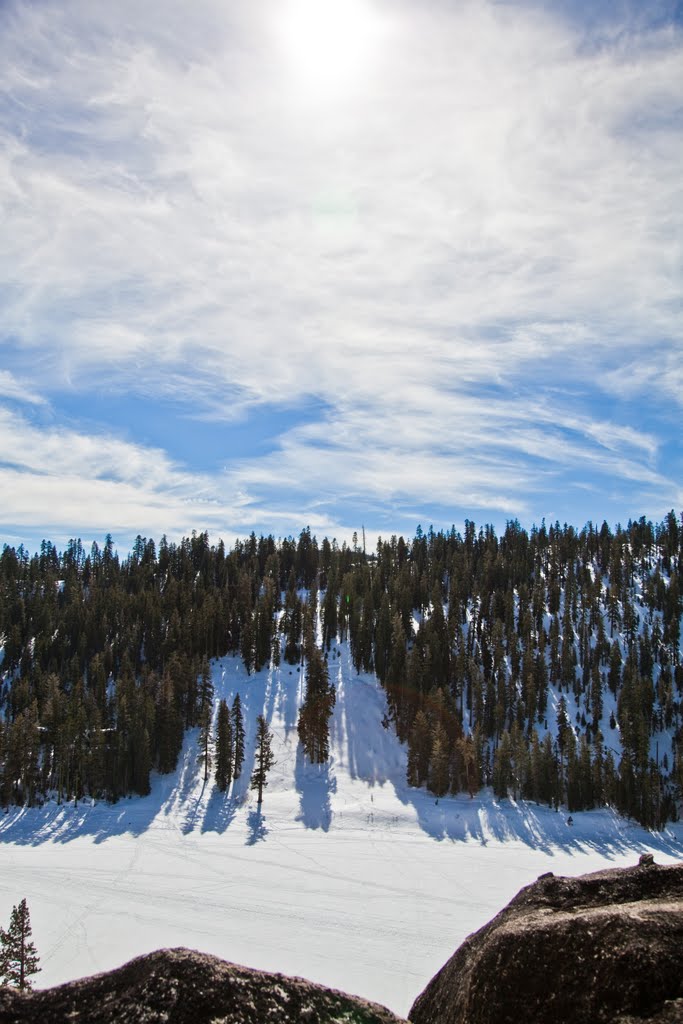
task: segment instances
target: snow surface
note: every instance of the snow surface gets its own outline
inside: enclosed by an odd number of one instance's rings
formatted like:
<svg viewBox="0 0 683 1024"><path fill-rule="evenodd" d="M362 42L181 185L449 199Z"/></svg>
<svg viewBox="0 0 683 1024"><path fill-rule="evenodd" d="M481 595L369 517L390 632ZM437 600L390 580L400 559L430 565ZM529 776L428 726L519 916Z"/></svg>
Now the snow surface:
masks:
<svg viewBox="0 0 683 1024"><path fill-rule="evenodd" d="M671 825L661 834L651 833L604 810L574 814L571 827L566 814L525 802L497 801L489 793L471 800L467 795L439 799L405 785L405 749L381 722L387 710L383 692L373 677L355 674L345 645L330 654L330 674L337 687L337 702L331 724L331 760L321 768L305 763L298 746L296 719L304 685L300 669L286 665L248 677L240 660L228 657L213 665L216 700L240 693L245 713L246 758L242 777L226 796L204 781L197 759L197 730L187 734L176 774L154 777L150 796L106 804L10 810L0 821L0 922L7 923L12 906L26 896L43 971L35 980L42 987L120 965L133 956L162 947L185 945L249 966L297 975L379 1001L403 1016L427 982L467 935L484 924L523 886L545 871L573 875L610 866L633 865L642 851L653 851L659 864L683 859L683 824ZM274 733L275 766L271 772L261 815L249 787L256 716L263 710Z"/></svg>

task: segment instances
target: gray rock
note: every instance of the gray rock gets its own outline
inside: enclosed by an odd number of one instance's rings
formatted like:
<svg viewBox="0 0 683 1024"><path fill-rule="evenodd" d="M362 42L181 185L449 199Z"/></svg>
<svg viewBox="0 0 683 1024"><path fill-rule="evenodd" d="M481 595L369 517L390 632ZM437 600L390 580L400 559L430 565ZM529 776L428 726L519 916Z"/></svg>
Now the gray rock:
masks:
<svg viewBox="0 0 683 1024"><path fill-rule="evenodd" d="M0 1024L24 1024L29 1021L44 1024L165 1024L304 1024L406 1024L384 1007L299 979L252 970L185 949L163 950L135 959L119 969L57 987L23 995L10 988L0 989Z"/></svg>
<svg viewBox="0 0 683 1024"><path fill-rule="evenodd" d="M571 879L546 874L520 892L490 923L467 939L416 1000L408 1017L415 1024L612 1024L633 1024L645 1020L667 1024L683 1021L683 864L659 867L645 857L635 868L607 870Z"/></svg>

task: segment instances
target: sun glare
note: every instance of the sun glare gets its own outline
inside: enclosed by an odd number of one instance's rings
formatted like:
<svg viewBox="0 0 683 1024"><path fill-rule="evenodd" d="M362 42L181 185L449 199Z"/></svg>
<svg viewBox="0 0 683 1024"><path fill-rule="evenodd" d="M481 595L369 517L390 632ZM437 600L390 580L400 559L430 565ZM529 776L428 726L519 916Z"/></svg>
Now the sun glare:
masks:
<svg viewBox="0 0 683 1024"><path fill-rule="evenodd" d="M375 16L365 0L292 0L283 11L281 26L286 54L295 79L311 98L327 97L348 91L368 73L376 27Z"/></svg>

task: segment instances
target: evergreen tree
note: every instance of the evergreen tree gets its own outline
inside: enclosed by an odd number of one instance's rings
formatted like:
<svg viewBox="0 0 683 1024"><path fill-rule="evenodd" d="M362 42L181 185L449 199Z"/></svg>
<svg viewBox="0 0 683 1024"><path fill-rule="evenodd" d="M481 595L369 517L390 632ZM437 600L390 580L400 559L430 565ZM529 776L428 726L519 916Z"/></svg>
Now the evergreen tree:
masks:
<svg viewBox="0 0 683 1024"><path fill-rule="evenodd" d="M204 783L208 781L209 775L213 760L212 753L211 718L211 707L208 703L200 712L200 732L198 744L199 753L197 759L198 763L203 767L204 773Z"/></svg>
<svg viewBox="0 0 683 1024"><path fill-rule="evenodd" d="M198 713L200 724L207 707L212 710L213 706L214 692L214 688L212 680L210 666L208 660L204 659L202 666L197 692L198 706Z"/></svg>
<svg viewBox="0 0 683 1024"><path fill-rule="evenodd" d="M462 736L457 740L457 750L462 767L463 781L471 799L481 786L479 738L477 731L474 735Z"/></svg>
<svg viewBox="0 0 683 1024"><path fill-rule="evenodd" d="M254 616L253 611L249 610L244 621L241 635L240 646L240 653L248 674L250 675L255 666L255 639Z"/></svg>
<svg viewBox="0 0 683 1024"><path fill-rule="evenodd" d="M234 749L233 778L236 779L240 777L245 754L245 734L240 696L238 692L234 699L231 712L232 720L232 730Z"/></svg>
<svg viewBox="0 0 683 1024"><path fill-rule="evenodd" d="M230 784L233 774L233 731L230 711L225 700L221 700L218 709L215 747L216 751L216 765L215 778L219 792L224 792Z"/></svg>
<svg viewBox="0 0 683 1024"><path fill-rule="evenodd" d="M597 731L603 713L602 678L598 661L596 656L591 669L590 680L590 704L594 731Z"/></svg>
<svg viewBox="0 0 683 1024"><path fill-rule="evenodd" d="M272 734L263 715L258 715L257 722L255 764L250 783L250 788L258 791L258 798L257 803L261 805L263 798L263 790L267 785L267 773L275 763L271 749L272 739Z"/></svg>
<svg viewBox="0 0 683 1024"><path fill-rule="evenodd" d="M150 773L152 765L151 760L149 733L143 722L136 716L128 738L128 746L126 756L130 769L129 781L131 789L140 795L147 795L150 791Z"/></svg>
<svg viewBox="0 0 683 1024"><path fill-rule="evenodd" d="M425 712L421 709L416 715L408 739L408 750L407 781L409 785L417 787L427 781L432 743L430 726Z"/></svg>
<svg viewBox="0 0 683 1024"><path fill-rule="evenodd" d="M401 615L397 611L392 620L391 651L388 661L386 676L386 685L390 707L395 721L398 736L403 742L407 737L410 724L410 707L406 692L406 635Z"/></svg>
<svg viewBox="0 0 683 1024"><path fill-rule="evenodd" d="M159 772L163 774L171 772L175 770L182 745L183 731L182 715L179 709L174 691L173 681L169 673L165 673L159 684L156 695L156 707L154 737L154 759Z"/></svg>
<svg viewBox="0 0 683 1024"><path fill-rule="evenodd" d="M567 714L565 697L563 695L558 703L557 714L557 743L560 754L561 765L562 765L564 752L567 746L569 733L573 735Z"/></svg>
<svg viewBox="0 0 683 1024"><path fill-rule="evenodd" d="M210 770L212 766L212 736L211 731L213 712L214 689L208 659L204 658L202 665L201 672L197 689L198 713L198 723L200 727L198 762L204 767L204 783L208 781Z"/></svg>
<svg viewBox="0 0 683 1024"><path fill-rule="evenodd" d="M438 797L445 795L448 791L450 779L449 767L448 744L446 733L442 725L438 722L433 732L429 771L429 789Z"/></svg>
<svg viewBox="0 0 683 1024"><path fill-rule="evenodd" d="M493 789L496 796L502 798L507 797L509 788L512 784L513 780L512 757L512 746L509 733L504 731L495 753L493 773Z"/></svg>
<svg viewBox="0 0 683 1024"><path fill-rule="evenodd" d="M577 808L606 802L650 826L676 814L683 793L680 695L683 689L680 600L683 524L673 513L657 527L643 519L623 529L543 526L527 532L511 523L499 541L493 529L466 522L464 534L428 532L378 543L376 555L303 535L299 540L256 537L212 549L205 533L174 543L137 538L129 558L119 559L110 538L87 553L76 539L61 553L47 540L33 558L21 547L0 550L0 632L5 650L0 673L0 799L4 805L119 796L149 791L151 769L173 771L186 729L206 721L206 705L212 705L210 659L243 651L248 668L277 663L281 642L289 663L318 661L313 652L318 600L325 647L350 638L353 663L362 671L376 671L387 692L390 719L401 741L408 741L410 781L428 782L433 730L438 720L445 730L450 788L456 791L496 783L556 804L565 797ZM317 758L326 756L326 716L313 700L302 721ZM621 752L610 758L600 734L619 721ZM577 721L553 722L560 697L569 693ZM675 739L671 749L650 761L665 731ZM413 730L419 708L427 715L426 737ZM238 773L243 752L232 719ZM509 777L503 735L509 733ZM201 761L207 773L206 733Z"/></svg>
<svg viewBox="0 0 683 1024"><path fill-rule="evenodd" d="M41 970L35 945L31 939L32 933L29 912L25 898L12 911L8 930L0 929L0 977L5 984L17 987L22 991L31 988L30 976L36 974Z"/></svg>
<svg viewBox="0 0 683 1024"><path fill-rule="evenodd" d="M284 660L289 664L294 665L298 663L300 658L300 649L303 620L303 614L301 604L295 590L288 590L285 599L285 613L282 619L281 627L285 636Z"/></svg>
<svg viewBox="0 0 683 1024"><path fill-rule="evenodd" d="M298 724L298 734L305 752L312 763L323 763L329 758L329 718L332 713L336 698L334 686L330 684L327 663L318 647L313 647L310 652L308 664L306 686L306 696L300 710Z"/></svg>

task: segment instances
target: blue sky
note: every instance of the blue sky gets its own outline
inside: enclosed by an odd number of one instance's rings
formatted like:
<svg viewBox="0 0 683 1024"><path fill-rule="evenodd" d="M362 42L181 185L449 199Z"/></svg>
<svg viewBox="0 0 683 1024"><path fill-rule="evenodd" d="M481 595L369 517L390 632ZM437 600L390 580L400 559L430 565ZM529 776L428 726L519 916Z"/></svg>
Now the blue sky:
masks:
<svg viewBox="0 0 683 1024"><path fill-rule="evenodd" d="M136 535L178 537L195 529L229 540L253 531L285 536L304 528L346 540L364 525L369 538L464 522L616 521L683 508L683 349L682 328L683 6L673 2L633 3L340 0L255 0L97 4L4 0L0 10L0 541L37 546L42 538L100 540L109 531L124 550Z"/></svg>

